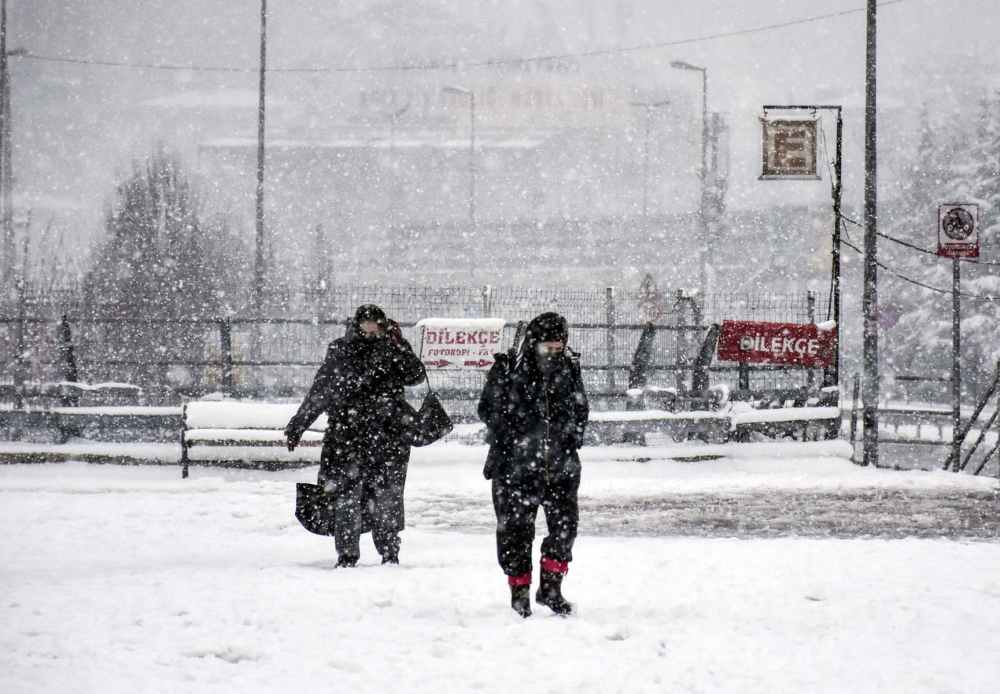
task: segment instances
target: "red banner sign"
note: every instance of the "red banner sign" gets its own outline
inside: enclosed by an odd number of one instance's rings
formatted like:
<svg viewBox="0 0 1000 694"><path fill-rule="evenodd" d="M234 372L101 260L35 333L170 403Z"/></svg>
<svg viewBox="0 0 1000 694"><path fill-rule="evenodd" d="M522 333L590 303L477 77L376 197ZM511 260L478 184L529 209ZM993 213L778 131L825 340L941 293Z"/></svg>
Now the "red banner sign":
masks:
<svg viewBox="0 0 1000 694"><path fill-rule="evenodd" d="M720 328L717 354L720 361L733 361L746 363L779 364L815 367L826 367L831 363L837 331L835 326L826 327L813 324L793 324L741 321L724 321Z"/></svg>

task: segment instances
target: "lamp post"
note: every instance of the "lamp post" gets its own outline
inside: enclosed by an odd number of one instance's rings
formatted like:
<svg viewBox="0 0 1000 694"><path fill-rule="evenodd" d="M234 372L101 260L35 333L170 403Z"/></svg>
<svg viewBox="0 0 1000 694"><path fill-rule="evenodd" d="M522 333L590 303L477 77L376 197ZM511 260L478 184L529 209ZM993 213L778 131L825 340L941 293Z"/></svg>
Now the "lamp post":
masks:
<svg viewBox="0 0 1000 694"><path fill-rule="evenodd" d="M395 128L396 120L405 113L411 105L407 104L400 108L385 114L388 118L390 127L389 136L391 167L391 185L389 205L389 213L390 227L395 226L398 219L397 204L399 196L399 187L398 162L395 156Z"/></svg>
<svg viewBox="0 0 1000 694"><path fill-rule="evenodd" d="M711 243L708 220L707 161L708 130L707 93L707 68L693 65L684 61L673 61L669 64L675 69L698 72L702 73L702 123L700 181L701 187L699 216L703 242L700 282L702 296L705 297L708 290L708 267L711 257Z"/></svg>
<svg viewBox="0 0 1000 694"><path fill-rule="evenodd" d="M473 91L464 88L453 86L447 86L442 88L443 92L448 93L464 95L469 98L470 108L470 139L469 162L470 175L469 204L469 218L472 231L475 233L476 227L475 194L476 169L475 162L475 96Z"/></svg>
<svg viewBox="0 0 1000 694"><path fill-rule="evenodd" d="M254 308L259 317L262 310L265 267L265 227L264 208L265 154L265 119L266 31L267 5L266 0L261 0L259 93L258 112L257 165L255 226L256 230L253 299Z"/></svg>
<svg viewBox="0 0 1000 694"><path fill-rule="evenodd" d="M652 112L655 109L669 104L668 99L656 102L629 102L631 106L643 108L645 112L644 141L643 180L642 214L641 215L644 233L648 231L648 206L649 152L649 138L650 124Z"/></svg>
<svg viewBox="0 0 1000 694"><path fill-rule="evenodd" d="M0 268L0 286L6 289L9 282L14 280L14 233L12 221L11 187L10 136L9 81L7 40L7 13L6 0L0 0L0 223L3 259Z"/></svg>
<svg viewBox="0 0 1000 694"><path fill-rule="evenodd" d="M463 95L469 97L470 111L470 124L469 175L469 219L472 244L471 248L474 252L476 241L477 221L476 217L475 200L476 167L475 160L475 96L473 91L465 88L454 86L447 86L442 88L442 92ZM470 267L470 276L474 281L476 259L472 256Z"/></svg>

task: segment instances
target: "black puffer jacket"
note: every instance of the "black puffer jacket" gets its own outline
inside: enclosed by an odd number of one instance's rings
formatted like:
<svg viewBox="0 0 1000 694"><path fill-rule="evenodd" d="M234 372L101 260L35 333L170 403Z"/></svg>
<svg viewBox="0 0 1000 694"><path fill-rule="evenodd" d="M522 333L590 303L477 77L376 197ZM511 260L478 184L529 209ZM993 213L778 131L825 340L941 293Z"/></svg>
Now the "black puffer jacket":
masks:
<svg viewBox="0 0 1000 694"><path fill-rule="evenodd" d="M405 447L408 453L410 429L415 411L405 400L403 387L419 384L425 376L424 366L404 339L395 345L387 336L372 340L364 338L359 327L362 318L378 320L385 335L388 330L388 322L382 310L372 304L359 307L344 337L332 342L307 396L286 428L285 434L299 438L323 411L328 414L328 425L323 444L348 453L360 447L368 451L371 460Z"/></svg>
<svg viewBox="0 0 1000 694"><path fill-rule="evenodd" d="M557 320L562 322L562 334L565 335L565 320L555 314L543 314L529 324L521 347L497 355L479 403L478 414L487 427L487 439L490 449L484 474L488 479L498 475L514 483L527 475L542 475L546 482L562 480L580 474L580 463L577 451L581 446L589 414L589 407L581 375L578 355L566 351L547 373L540 369L534 348L549 335L546 324Z"/></svg>

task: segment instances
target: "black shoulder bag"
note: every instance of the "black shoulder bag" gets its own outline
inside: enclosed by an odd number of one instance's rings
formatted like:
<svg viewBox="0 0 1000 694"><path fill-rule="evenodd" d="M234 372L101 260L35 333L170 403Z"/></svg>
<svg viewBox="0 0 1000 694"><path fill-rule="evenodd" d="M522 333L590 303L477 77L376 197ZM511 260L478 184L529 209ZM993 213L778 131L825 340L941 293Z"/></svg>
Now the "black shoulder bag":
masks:
<svg viewBox="0 0 1000 694"><path fill-rule="evenodd" d="M442 438L452 431L454 427L451 419L441 404L438 394L431 387L427 376L428 391L416 415L412 428L413 437L412 445L418 447L426 446Z"/></svg>

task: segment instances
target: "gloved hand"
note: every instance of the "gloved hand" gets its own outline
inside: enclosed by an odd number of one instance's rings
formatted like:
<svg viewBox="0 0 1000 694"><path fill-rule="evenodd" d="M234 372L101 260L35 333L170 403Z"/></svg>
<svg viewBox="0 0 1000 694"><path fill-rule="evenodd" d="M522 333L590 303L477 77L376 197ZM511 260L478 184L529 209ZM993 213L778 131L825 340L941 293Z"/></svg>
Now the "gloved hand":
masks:
<svg viewBox="0 0 1000 694"><path fill-rule="evenodd" d="M388 328L387 333L392 344L398 345L404 342L404 338L399 324L394 319L387 319Z"/></svg>
<svg viewBox="0 0 1000 694"><path fill-rule="evenodd" d="M286 433L286 442L288 451L290 452L294 451L299 444L300 440L300 436L295 434L290 433Z"/></svg>

